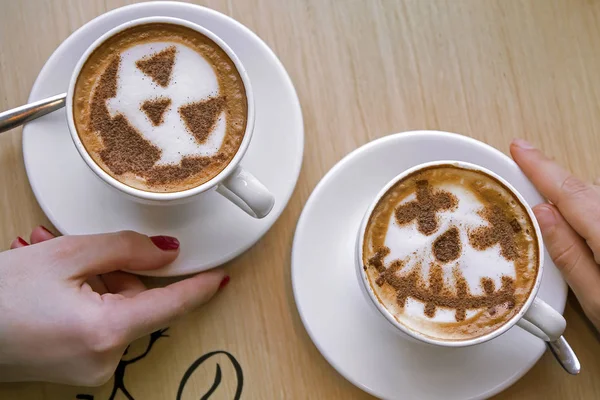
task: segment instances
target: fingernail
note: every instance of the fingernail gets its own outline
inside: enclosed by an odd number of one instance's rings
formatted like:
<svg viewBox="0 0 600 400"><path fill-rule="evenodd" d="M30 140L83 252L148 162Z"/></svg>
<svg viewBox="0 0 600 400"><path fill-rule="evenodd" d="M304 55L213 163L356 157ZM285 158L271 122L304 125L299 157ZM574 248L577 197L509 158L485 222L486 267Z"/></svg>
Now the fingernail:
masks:
<svg viewBox="0 0 600 400"><path fill-rule="evenodd" d="M52 235L54 235L49 229L44 226L40 225L40 229L41 228L48 233Z"/></svg>
<svg viewBox="0 0 600 400"><path fill-rule="evenodd" d="M523 139L517 138L513 140L513 144L520 148L528 150L536 148L532 145L532 144L525 140Z"/></svg>
<svg viewBox="0 0 600 400"><path fill-rule="evenodd" d="M154 236L150 237L151 240L156 246L162 250L169 251L177 250L180 246L180 242L175 237L167 236L159 235L161 236Z"/></svg>
<svg viewBox="0 0 600 400"><path fill-rule="evenodd" d="M229 275L226 275L222 280L219 286L219 290L223 289L226 285L227 286L231 279Z"/></svg>
<svg viewBox="0 0 600 400"><path fill-rule="evenodd" d="M19 236L20 237L17 237L18 242L22 245L24 246L28 246L30 244L28 243L27 243L24 239Z"/></svg>
<svg viewBox="0 0 600 400"><path fill-rule="evenodd" d="M552 227L556 224L556 218L553 210L547 205L541 205L534 207L534 213L542 231L546 230Z"/></svg>

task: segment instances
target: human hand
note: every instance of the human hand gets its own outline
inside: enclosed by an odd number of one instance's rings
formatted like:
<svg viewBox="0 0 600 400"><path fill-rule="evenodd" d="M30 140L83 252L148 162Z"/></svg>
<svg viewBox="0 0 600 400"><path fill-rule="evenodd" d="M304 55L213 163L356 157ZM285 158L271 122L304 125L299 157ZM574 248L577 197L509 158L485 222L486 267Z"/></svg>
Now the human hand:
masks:
<svg viewBox="0 0 600 400"><path fill-rule="evenodd" d="M585 313L596 328L600 328L600 190L598 186L587 183L575 177L526 141L518 139L512 142L510 149L513 158L536 187L552 204L543 204L536 206L533 210L539 223L547 250L579 301Z"/></svg>
<svg viewBox="0 0 600 400"><path fill-rule="evenodd" d="M174 318L186 313L207 301L229 280L222 270L211 270L161 288L147 289L137 276L121 271L158 269L173 261L179 253L179 242L174 238L163 236L150 237L130 231L96 235L55 237L41 226L31 232L31 246L20 237L12 243L11 250L0 253L0 381L46 381L89 386L101 385L111 377L127 345L134 340L169 324Z"/></svg>

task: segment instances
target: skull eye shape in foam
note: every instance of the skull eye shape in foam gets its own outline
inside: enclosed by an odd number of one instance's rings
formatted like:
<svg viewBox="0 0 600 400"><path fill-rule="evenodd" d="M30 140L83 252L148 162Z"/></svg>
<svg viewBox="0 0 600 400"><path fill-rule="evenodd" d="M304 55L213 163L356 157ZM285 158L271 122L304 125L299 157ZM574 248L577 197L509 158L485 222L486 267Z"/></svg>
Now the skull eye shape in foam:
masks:
<svg viewBox="0 0 600 400"><path fill-rule="evenodd" d="M207 140L210 133L213 129L225 105L225 101L223 97L214 97L203 101L193 102L182 105L177 110L187 129L194 137L198 144L204 144ZM174 45L149 56L146 56L136 62L137 68L150 78L160 87L167 88L171 80L177 50ZM153 126L160 126L164 121L164 114L169 108L172 102L170 98L162 97L158 97L144 101L140 108L150 120Z"/></svg>

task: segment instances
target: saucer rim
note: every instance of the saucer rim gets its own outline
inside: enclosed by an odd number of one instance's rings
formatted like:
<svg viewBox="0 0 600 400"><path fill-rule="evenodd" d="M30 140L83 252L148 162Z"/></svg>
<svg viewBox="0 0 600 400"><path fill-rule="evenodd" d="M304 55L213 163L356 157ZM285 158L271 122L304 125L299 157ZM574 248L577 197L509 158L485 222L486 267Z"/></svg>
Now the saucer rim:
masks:
<svg viewBox="0 0 600 400"><path fill-rule="evenodd" d="M488 144L473 138L456 133L436 130L412 130L393 133L373 140L353 150L336 163L320 180L311 193L304 206L294 231L291 253L291 269L292 291L297 310L303 325L312 342L322 356L338 373L355 386L367 393L378 398L385 398L382 394L351 377L338 363L333 360L325 350L323 344L318 341L304 312L298 298L300 290L297 286L297 282L294 278L295 272L300 266L295 262L300 232L304 230L309 218L308 214L313 205L318 199L317 194L346 166L357 154L368 151L387 142L396 140L400 137L427 135L437 136L453 140L458 140L480 146L506 159L507 163L518 168L517 164L498 149ZM498 394L512 386L531 370L544 354L545 346L526 365L502 383L470 399L485 399ZM565 299L557 310L562 316L566 307L567 293L565 293ZM565 287L565 292L569 291Z"/></svg>

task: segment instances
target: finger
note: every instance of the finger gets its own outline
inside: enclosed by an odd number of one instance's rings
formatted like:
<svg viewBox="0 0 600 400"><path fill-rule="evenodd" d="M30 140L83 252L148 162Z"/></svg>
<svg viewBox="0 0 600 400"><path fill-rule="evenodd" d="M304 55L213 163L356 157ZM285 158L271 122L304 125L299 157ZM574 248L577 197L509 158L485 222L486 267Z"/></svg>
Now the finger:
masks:
<svg viewBox="0 0 600 400"><path fill-rule="evenodd" d="M121 271L114 271L102 275L101 278L106 286L108 292L116 294L120 294L126 297L132 297L146 290L146 287L142 281L136 275Z"/></svg>
<svg viewBox="0 0 600 400"><path fill-rule="evenodd" d="M124 324L131 337L128 339L133 340L168 325L174 319L196 308L211 299L218 290L220 285L224 281L225 275L223 270L218 269L205 272L169 285L165 287L147 290L131 298L116 301L111 311L117 318L119 324Z"/></svg>
<svg viewBox="0 0 600 400"><path fill-rule="evenodd" d="M19 237L18 237L11 242L10 249L14 249L28 246L29 245L23 238Z"/></svg>
<svg viewBox="0 0 600 400"><path fill-rule="evenodd" d="M134 270L148 270L160 268L173 261L179 253L179 243L176 238L165 236L157 236L151 237L130 231L115 232L117 233L77 236L65 236L57 238L50 242L56 259L62 262L66 261L70 267L69 273L72 278L84 279L92 275L97 275L123 269ZM37 246L45 246L46 243L42 243Z"/></svg>
<svg viewBox="0 0 600 400"><path fill-rule="evenodd" d="M554 205L545 204L534 207L534 212L539 223L547 250L569 285L577 296L586 313L593 309L585 306L597 303L594 298L597 294L597 289L600 285L600 269L594 260L591 251L584 241L567 222ZM589 314L590 319L595 319Z"/></svg>
<svg viewBox="0 0 600 400"><path fill-rule="evenodd" d="M511 144L511 152L515 160L527 177L531 180L538 190L555 205L566 220L580 236L584 238L595 256L595 261L600 263L600 193L591 185L582 181L575 177L555 162L526 142L518 139Z"/></svg>
<svg viewBox="0 0 600 400"><path fill-rule="evenodd" d="M34 244L39 243L55 238L56 236L43 226L39 226L35 228L34 228L31 233L30 238L31 243Z"/></svg>

